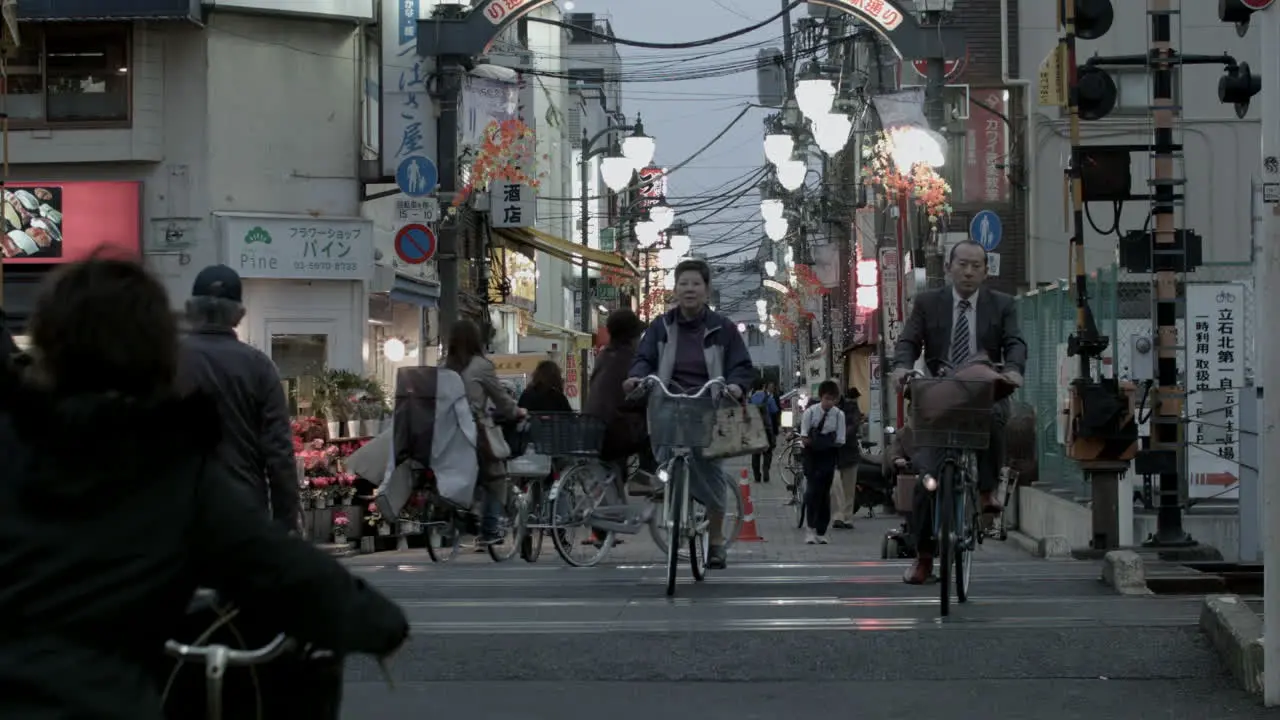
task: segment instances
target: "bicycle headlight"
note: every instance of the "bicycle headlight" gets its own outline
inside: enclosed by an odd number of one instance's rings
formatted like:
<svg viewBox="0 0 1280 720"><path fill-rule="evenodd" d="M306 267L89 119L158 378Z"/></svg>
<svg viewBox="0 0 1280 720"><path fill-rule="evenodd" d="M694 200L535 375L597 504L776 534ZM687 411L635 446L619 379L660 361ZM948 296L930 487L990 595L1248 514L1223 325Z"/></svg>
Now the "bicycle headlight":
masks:
<svg viewBox="0 0 1280 720"><path fill-rule="evenodd" d="M923 483L926 490L930 492L936 491L938 486L937 480L933 475L926 474L923 479Z"/></svg>
<svg viewBox="0 0 1280 720"><path fill-rule="evenodd" d="M657 479L664 484L668 483L670 477L668 471L664 468L658 470L657 475Z"/></svg>

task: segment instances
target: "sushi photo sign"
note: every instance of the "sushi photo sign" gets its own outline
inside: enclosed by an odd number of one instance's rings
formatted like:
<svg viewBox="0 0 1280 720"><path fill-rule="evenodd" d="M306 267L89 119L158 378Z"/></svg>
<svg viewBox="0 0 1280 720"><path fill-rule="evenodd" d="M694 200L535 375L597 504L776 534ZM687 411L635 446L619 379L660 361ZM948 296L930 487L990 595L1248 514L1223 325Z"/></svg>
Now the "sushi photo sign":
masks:
<svg viewBox="0 0 1280 720"><path fill-rule="evenodd" d="M0 256L6 264L56 264L83 259L103 250L119 252L128 255L139 255L142 246L141 183L130 181L107 181L103 182L27 182L4 185L0 195L0 216L3 220L0 230Z"/></svg>
<svg viewBox="0 0 1280 720"><path fill-rule="evenodd" d="M3 214L3 234L0 239L4 258L43 258L56 259L62 257L62 188L55 186L30 186L26 187L6 186L3 192L3 203L0 208Z"/></svg>

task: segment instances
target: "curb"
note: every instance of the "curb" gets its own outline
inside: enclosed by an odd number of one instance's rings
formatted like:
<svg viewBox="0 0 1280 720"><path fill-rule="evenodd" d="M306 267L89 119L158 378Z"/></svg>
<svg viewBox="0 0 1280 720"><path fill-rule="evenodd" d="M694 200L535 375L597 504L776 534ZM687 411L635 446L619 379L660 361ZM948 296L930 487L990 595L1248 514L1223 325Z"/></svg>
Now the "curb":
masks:
<svg viewBox="0 0 1280 720"><path fill-rule="evenodd" d="M1143 558L1132 550L1114 550L1106 553L1103 559L1101 578L1103 583L1122 595L1149 595L1153 594L1147 586Z"/></svg>
<svg viewBox="0 0 1280 720"><path fill-rule="evenodd" d="M1238 685L1255 697L1261 697L1263 692L1263 620L1235 595L1210 595L1205 597L1200 616L1200 628L1206 634L1217 653L1227 666Z"/></svg>
<svg viewBox="0 0 1280 720"><path fill-rule="evenodd" d="M1016 530L1010 530L1007 538L1015 543L1021 550L1039 558L1057 560L1073 559L1070 547L1065 536L1051 536L1037 539Z"/></svg>

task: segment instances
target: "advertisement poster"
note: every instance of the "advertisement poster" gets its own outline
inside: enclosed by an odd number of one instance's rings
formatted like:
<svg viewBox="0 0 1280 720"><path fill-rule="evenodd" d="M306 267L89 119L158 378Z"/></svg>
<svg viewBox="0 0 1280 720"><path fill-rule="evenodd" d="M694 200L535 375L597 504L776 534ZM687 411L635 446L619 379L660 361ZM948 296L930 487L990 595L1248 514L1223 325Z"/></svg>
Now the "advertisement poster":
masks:
<svg viewBox="0 0 1280 720"><path fill-rule="evenodd" d="M53 264L83 259L103 250L115 250L129 256L137 256L141 247L141 207L140 182L41 182L5 186L0 207L3 218L3 229L0 233L0 257L9 264Z"/></svg>
<svg viewBox="0 0 1280 720"><path fill-rule="evenodd" d="M31 187L6 187L3 193L3 203L0 207L3 213L3 234L0 238L4 258L60 258L62 254L62 189L56 186L35 186Z"/></svg>
<svg viewBox="0 0 1280 720"><path fill-rule="evenodd" d="M473 156L488 137L497 132L503 122L518 119L519 103L519 85L468 75L463 80L460 100L458 150L463 159Z"/></svg>
<svg viewBox="0 0 1280 720"><path fill-rule="evenodd" d="M966 123L963 189L963 201L969 203L1002 203L1009 201L1009 184L1006 168L1009 163L1008 127L1000 116L981 106L984 105L1006 115L1008 115L1007 90L997 89L971 89L971 97L979 102L970 104L970 114Z"/></svg>
<svg viewBox="0 0 1280 720"><path fill-rule="evenodd" d="M577 351L570 351L565 355L564 376L565 381L564 386L566 396L571 406L575 411L580 410L581 404L581 389L582 375Z"/></svg>
<svg viewBox="0 0 1280 720"><path fill-rule="evenodd" d="M1189 335L1187 349L1188 414L1190 418L1187 441L1188 494L1190 498L1237 499L1239 474L1238 393L1244 382L1245 350L1243 332L1245 287L1237 283L1187 284L1186 289L1187 322Z"/></svg>

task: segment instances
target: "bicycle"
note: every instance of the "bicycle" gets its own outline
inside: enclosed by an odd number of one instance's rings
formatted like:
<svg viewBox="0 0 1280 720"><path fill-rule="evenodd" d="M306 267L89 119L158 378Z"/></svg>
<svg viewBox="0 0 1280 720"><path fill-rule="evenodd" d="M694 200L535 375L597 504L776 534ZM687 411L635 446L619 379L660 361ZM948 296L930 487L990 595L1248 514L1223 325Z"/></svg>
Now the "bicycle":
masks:
<svg viewBox="0 0 1280 720"><path fill-rule="evenodd" d="M913 432L913 443L915 448L940 453L931 458L934 475L926 472L923 477L924 490L933 494L933 528L939 563L940 615L949 616L952 573L954 569L956 598L959 603L967 602L969 596L973 553L982 542L984 534L979 529L981 509L978 503L978 469L976 452L988 449L995 398L995 386L992 382L963 380L948 376L930 378L914 370L909 377L907 390L911 399L910 416Z"/></svg>
<svg viewBox="0 0 1280 720"><path fill-rule="evenodd" d="M281 633L262 646L254 649L238 649L211 639L217 635L229 635L226 640L244 644L244 639L231 623L239 612L222 605L213 590L196 590L188 612L189 619L209 615L212 622L190 644L171 640L165 643L165 653L178 661L162 691L166 717L191 718L191 705L198 702L196 695L203 695L207 720L221 720L225 715L237 718L273 718L285 715L315 718L336 718L340 715L342 675L340 662L333 653L303 646ZM305 674L278 674L262 682L256 669L277 660L291 659L317 665L314 669L308 668ZM203 665L203 684L178 679L180 670L188 661ZM227 702L228 670L246 668L249 677L230 677L231 701ZM309 692L305 697L297 697L300 687L272 687L306 682Z"/></svg>
<svg viewBox="0 0 1280 720"><path fill-rule="evenodd" d="M654 446L669 448L672 456L659 467L658 478L664 484L662 523L668 538L666 550L666 595L674 597L681 546L687 544L692 574L697 582L705 580L709 550L709 523L705 509L699 502L696 509L689 488L690 463L695 450L705 449L712 444L716 412L716 399L712 391L728 389L723 377L712 378L693 394L671 393L657 375L649 375L628 395L628 399L639 399L656 387L661 391L660 409L651 404L647 416L649 435Z"/></svg>

